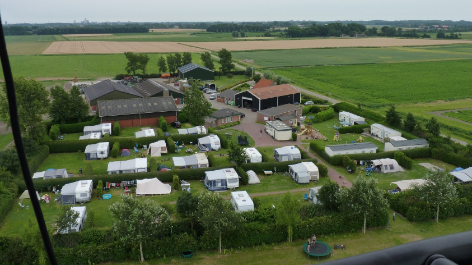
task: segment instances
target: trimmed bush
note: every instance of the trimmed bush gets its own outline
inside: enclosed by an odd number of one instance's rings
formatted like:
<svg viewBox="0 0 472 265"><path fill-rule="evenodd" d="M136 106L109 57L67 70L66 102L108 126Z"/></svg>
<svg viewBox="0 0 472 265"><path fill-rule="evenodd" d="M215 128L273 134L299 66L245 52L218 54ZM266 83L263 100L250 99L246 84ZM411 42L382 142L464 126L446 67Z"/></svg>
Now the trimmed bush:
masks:
<svg viewBox="0 0 472 265"><path fill-rule="evenodd" d="M216 134L216 130L214 128L210 127L208 129L208 133L211 134Z"/></svg>
<svg viewBox="0 0 472 265"><path fill-rule="evenodd" d="M213 154L209 154L207 158L208 158L210 168L211 167L212 167L216 166L217 162L216 161Z"/></svg>
<svg viewBox="0 0 472 265"><path fill-rule="evenodd" d="M175 153L175 140L174 142L173 138L169 137L166 140L167 150L168 148L168 153Z"/></svg>
<svg viewBox="0 0 472 265"><path fill-rule="evenodd" d="M156 130L157 136L164 136L164 133L161 128L157 128Z"/></svg>
<svg viewBox="0 0 472 265"><path fill-rule="evenodd" d="M339 133L342 134L350 133L361 134L363 133L365 128L370 128L370 125L368 124L364 124L360 125L356 125L344 127L342 127L339 129Z"/></svg>
<svg viewBox="0 0 472 265"><path fill-rule="evenodd" d="M179 176L175 175L173 175L173 179L172 186L174 190L179 191L181 190L181 186Z"/></svg>
<svg viewBox="0 0 472 265"><path fill-rule="evenodd" d="M101 180L99 180L97 184L96 193L97 193L97 197L100 198L102 197L103 193L103 187L104 189L103 181Z"/></svg>
<svg viewBox="0 0 472 265"><path fill-rule="evenodd" d="M328 175L328 169L326 165L319 163L315 165L317 166L319 171L319 175L322 177L327 177Z"/></svg>
<svg viewBox="0 0 472 265"><path fill-rule="evenodd" d="M220 139L221 147L225 149L228 148L228 140L225 134L221 133L216 133L216 134L219 138Z"/></svg>
<svg viewBox="0 0 472 265"><path fill-rule="evenodd" d="M161 116L158 118L159 124L160 129L164 132L167 132L168 130L168 126L167 122L163 116Z"/></svg>
<svg viewBox="0 0 472 265"><path fill-rule="evenodd" d="M298 137L298 135L297 134L292 132L292 139L291 137L292 141L297 141Z"/></svg>
<svg viewBox="0 0 472 265"><path fill-rule="evenodd" d="M120 144L119 142L115 142L113 145L111 152L111 156L114 158L116 158L120 156Z"/></svg>
<svg viewBox="0 0 472 265"><path fill-rule="evenodd" d="M32 246L28 245L23 241L19 238L15 237L0 237L0 256L2 264L36 264L38 257L38 253L34 250Z"/></svg>
<svg viewBox="0 0 472 265"><path fill-rule="evenodd" d="M178 121L180 121L182 123L187 123L188 121L188 119L186 115L184 114L186 113L180 112L179 111L177 118L178 116Z"/></svg>
<svg viewBox="0 0 472 265"><path fill-rule="evenodd" d="M328 109L320 112L315 115L313 122L320 122L325 121L331 119L335 116L335 113L333 108L329 107Z"/></svg>
<svg viewBox="0 0 472 265"><path fill-rule="evenodd" d="M119 122L117 120L115 123L114 121L112 132L114 136L119 136L121 131L121 127Z"/></svg>
<svg viewBox="0 0 472 265"><path fill-rule="evenodd" d="M39 167L40 164L44 162L49 155L49 147L45 145L40 145L34 156L28 158L28 165L30 172L31 173L32 173L36 172Z"/></svg>
<svg viewBox="0 0 472 265"><path fill-rule="evenodd" d="M60 134L60 126L56 124L56 125L51 126L51 128L49 133L50 139L54 141L57 140Z"/></svg>
<svg viewBox="0 0 472 265"><path fill-rule="evenodd" d="M245 170L240 167L238 167L237 166L236 171L240 177L241 181L241 184L244 185L248 185L248 182L249 178Z"/></svg>
<svg viewBox="0 0 472 265"><path fill-rule="evenodd" d="M401 166L404 168L409 169L411 169L413 164L413 160L409 158L402 152L395 152L394 154L394 158L399 164Z"/></svg>
<svg viewBox="0 0 472 265"><path fill-rule="evenodd" d="M229 123L215 127L214 130L218 130L227 128L238 125L242 122L238 121L237 121L235 122Z"/></svg>

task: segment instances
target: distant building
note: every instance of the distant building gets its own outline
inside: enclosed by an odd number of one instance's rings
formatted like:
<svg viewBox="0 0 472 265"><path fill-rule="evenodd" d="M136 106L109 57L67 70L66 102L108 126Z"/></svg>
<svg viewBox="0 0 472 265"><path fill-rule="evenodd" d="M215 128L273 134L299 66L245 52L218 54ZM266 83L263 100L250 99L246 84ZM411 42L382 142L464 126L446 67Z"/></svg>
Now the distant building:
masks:
<svg viewBox="0 0 472 265"><path fill-rule="evenodd" d="M214 80L214 71L208 68L192 63L187 64L181 67L177 68L178 72L178 75L180 79L189 79L210 80Z"/></svg>
<svg viewBox="0 0 472 265"><path fill-rule="evenodd" d="M414 140L396 141L386 142L385 145L385 151L390 151L405 150L419 148L425 147L429 147L429 144L427 140L423 139L412 139Z"/></svg>
<svg viewBox="0 0 472 265"><path fill-rule="evenodd" d="M366 143L343 144L337 145L331 145L325 146L325 151L329 156L340 155L350 154L371 153L376 153L377 147L374 143L368 142L364 142Z"/></svg>
<svg viewBox="0 0 472 265"><path fill-rule="evenodd" d="M217 101L220 102L228 104L234 104L234 98L235 94L239 93L239 91L229 89L217 94Z"/></svg>
<svg viewBox="0 0 472 265"><path fill-rule="evenodd" d="M261 78L253 87L253 89L258 88L266 87L271 86L275 86L276 84L276 83L270 80L263 78Z"/></svg>
<svg viewBox="0 0 472 265"><path fill-rule="evenodd" d="M163 84L159 82L152 80L148 80L140 83L133 87L143 98L156 97L167 97L169 96L173 98L176 104L184 104L184 92L180 91L180 90L168 85Z"/></svg>
<svg viewBox="0 0 472 265"><path fill-rule="evenodd" d="M279 120L289 126L296 125L294 122L299 119L300 116L302 116L302 105L285 104L277 107L274 107L259 111L257 114L257 122L265 122L270 121Z"/></svg>
<svg viewBox="0 0 472 265"><path fill-rule="evenodd" d="M213 113L210 118L208 118L207 117L205 126L208 127L215 127L229 123L235 122L241 120L241 115L242 113L237 111L237 110L225 108L213 112Z"/></svg>

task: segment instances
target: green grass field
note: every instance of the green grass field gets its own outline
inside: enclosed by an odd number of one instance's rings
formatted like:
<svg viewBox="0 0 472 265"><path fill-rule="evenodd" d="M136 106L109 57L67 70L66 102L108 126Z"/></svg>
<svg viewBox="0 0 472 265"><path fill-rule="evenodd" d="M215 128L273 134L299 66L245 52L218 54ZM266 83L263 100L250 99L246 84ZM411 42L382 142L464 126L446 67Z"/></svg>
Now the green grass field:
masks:
<svg viewBox="0 0 472 265"><path fill-rule="evenodd" d="M472 123L472 110L462 110L457 112L453 111L444 113L444 115L464 121Z"/></svg>
<svg viewBox="0 0 472 265"><path fill-rule="evenodd" d="M380 106L395 103L407 103L426 102L440 100L453 100L472 97L472 92L467 85L472 81L472 77L466 69L472 67L472 60L459 60L455 61L449 61L393 64L357 65L322 67L306 67L277 69L275 72L291 79L293 83L302 87L344 100L363 103L367 106Z"/></svg>
<svg viewBox="0 0 472 265"><path fill-rule="evenodd" d="M249 59L254 60L254 66L264 68L279 67L312 66L359 64L388 63L413 62L444 60L472 59L472 45L468 44L460 44L458 45L436 46L434 47L440 47L441 51L424 47L397 47L375 48L341 48L319 49L306 49L276 50L233 52L233 57L238 60ZM470 52L465 52L460 49L470 49Z"/></svg>
<svg viewBox="0 0 472 265"><path fill-rule="evenodd" d="M4 149L12 140L13 142L13 137L12 133L7 133L9 134L4 134L0 135L0 151Z"/></svg>

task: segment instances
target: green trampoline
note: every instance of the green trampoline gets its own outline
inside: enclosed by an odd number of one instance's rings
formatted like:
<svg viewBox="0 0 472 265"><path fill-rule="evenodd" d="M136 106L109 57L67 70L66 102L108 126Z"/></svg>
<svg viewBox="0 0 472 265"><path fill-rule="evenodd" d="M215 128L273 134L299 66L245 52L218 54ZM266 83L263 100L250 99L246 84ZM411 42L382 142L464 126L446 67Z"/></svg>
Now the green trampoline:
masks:
<svg viewBox="0 0 472 265"><path fill-rule="evenodd" d="M308 245L307 241L303 246L303 249L305 253L306 253L310 256L319 257L323 257L329 255L331 251L331 247L327 244L321 241L316 241L316 243L314 247L312 246L310 247L310 251L307 251L307 247Z"/></svg>

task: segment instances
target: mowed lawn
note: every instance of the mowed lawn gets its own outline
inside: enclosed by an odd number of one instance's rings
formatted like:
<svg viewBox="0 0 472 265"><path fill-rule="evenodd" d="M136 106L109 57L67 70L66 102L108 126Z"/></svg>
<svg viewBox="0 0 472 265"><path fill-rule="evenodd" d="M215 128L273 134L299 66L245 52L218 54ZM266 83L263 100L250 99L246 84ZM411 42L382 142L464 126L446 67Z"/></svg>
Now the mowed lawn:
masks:
<svg viewBox="0 0 472 265"><path fill-rule="evenodd" d="M406 62L414 62L444 60L472 59L472 50L468 54L460 49L472 49L472 45L468 44L460 44L458 45L449 45L441 46L441 53L434 49L411 47L393 47L371 48L343 48L307 49L273 50L251 51L232 52L234 58L238 60L250 59L254 61L255 66L264 68L279 67L308 66L340 65L353 64L393 63Z"/></svg>
<svg viewBox="0 0 472 265"><path fill-rule="evenodd" d="M463 110L459 111L453 111L444 113L444 115L464 121L471 123L472 123L472 110Z"/></svg>
<svg viewBox="0 0 472 265"><path fill-rule="evenodd" d="M472 90L468 87L472 80L472 76L466 69L472 68L472 60L458 60L454 61L447 61L412 63L334 66L324 67L299 67L278 69L274 71L291 79L294 84L315 91L343 100L362 103L367 106L375 107L398 103L407 103L426 102L440 100L454 100L472 97Z"/></svg>

